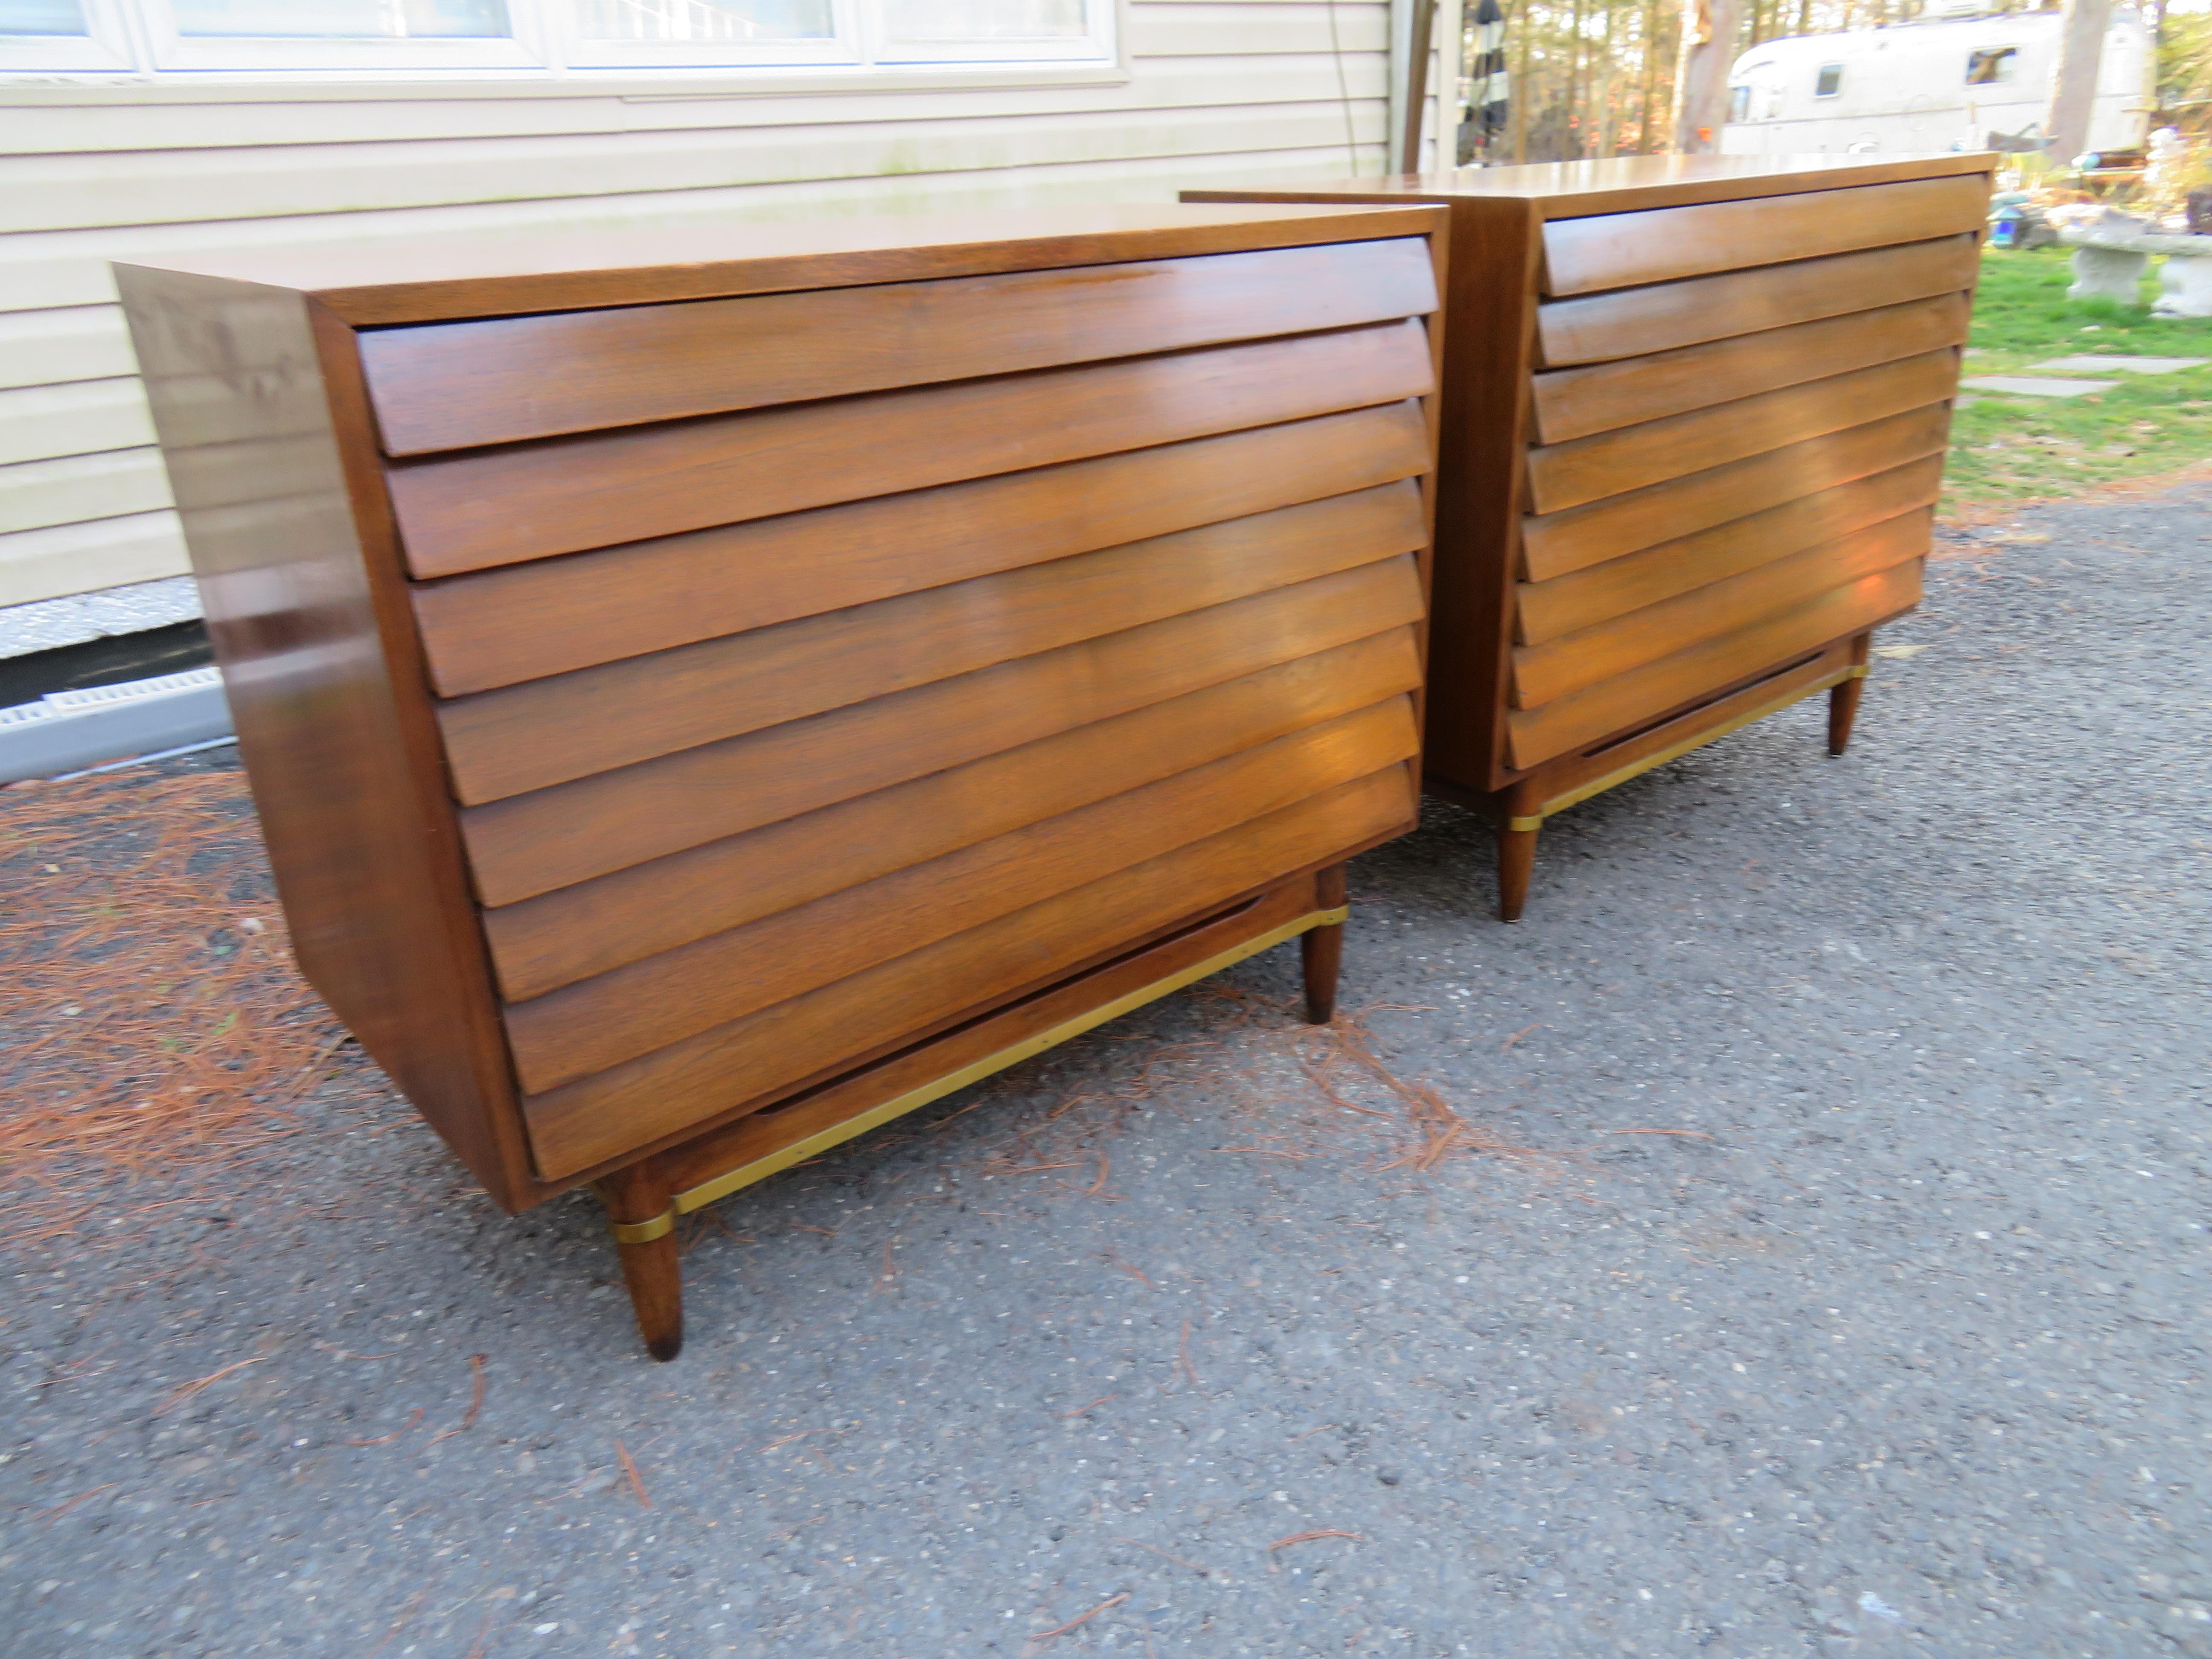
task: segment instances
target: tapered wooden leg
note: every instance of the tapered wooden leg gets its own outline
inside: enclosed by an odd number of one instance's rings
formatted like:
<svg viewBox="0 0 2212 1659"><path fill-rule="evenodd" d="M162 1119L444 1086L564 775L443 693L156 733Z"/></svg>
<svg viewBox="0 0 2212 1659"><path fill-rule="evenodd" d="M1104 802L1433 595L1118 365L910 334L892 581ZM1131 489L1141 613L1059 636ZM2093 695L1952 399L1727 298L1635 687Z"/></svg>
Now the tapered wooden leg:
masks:
<svg viewBox="0 0 2212 1659"><path fill-rule="evenodd" d="M1828 754L1832 757L1841 757L1846 751L1852 731L1864 681L1855 676L1832 687L1829 693Z"/></svg>
<svg viewBox="0 0 2212 1659"><path fill-rule="evenodd" d="M1500 920L1510 924L1522 917L1530 883L1541 817L1538 810L1541 797L1532 781L1524 781L1496 795L1499 909Z"/></svg>
<svg viewBox="0 0 2212 1659"><path fill-rule="evenodd" d="M1340 924L1310 929L1300 937L1307 1022L1327 1025L1334 1018L1341 962L1343 927ZM1321 870L1316 876L1317 908L1332 910L1346 903L1346 867L1340 864Z"/></svg>
<svg viewBox="0 0 2212 1659"><path fill-rule="evenodd" d="M1538 828L1516 829L1502 826L1498 833L1499 912L1501 921L1510 923L1521 919L1531 879L1539 831Z"/></svg>
<svg viewBox="0 0 2212 1659"><path fill-rule="evenodd" d="M1859 635L1852 641L1852 660L1856 672L1852 677L1831 688L1829 697L1828 752L1832 758L1844 756L1850 738L1864 682L1864 674L1869 654L1871 634Z"/></svg>
<svg viewBox="0 0 2212 1659"><path fill-rule="evenodd" d="M670 1188L646 1166L636 1166L603 1179L596 1184L606 1207L641 1334L650 1357L663 1363L676 1358L683 1344L683 1318L678 1245Z"/></svg>

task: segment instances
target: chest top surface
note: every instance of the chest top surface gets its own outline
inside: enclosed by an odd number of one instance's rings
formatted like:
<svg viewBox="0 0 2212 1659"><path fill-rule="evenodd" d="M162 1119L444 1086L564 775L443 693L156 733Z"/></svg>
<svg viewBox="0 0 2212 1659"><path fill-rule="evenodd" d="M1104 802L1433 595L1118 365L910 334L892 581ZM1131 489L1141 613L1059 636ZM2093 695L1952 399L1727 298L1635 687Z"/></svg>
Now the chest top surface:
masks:
<svg viewBox="0 0 2212 1659"><path fill-rule="evenodd" d="M123 266L297 292L356 327L843 287L1428 234L1437 226L1405 204L1162 204L1044 206L1019 211L890 215L830 222L775 222L605 234L422 239L331 249L268 250L124 263Z"/></svg>
<svg viewBox="0 0 2212 1659"><path fill-rule="evenodd" d="M1310 201L1528 204L1546 219L1559 219L1988 172L1996 163L1992 155L1943 153L1890 157L1825 155L1771 156L1673 155L1632 156L1319 181L1274 192L1237 191L1246 200ZM1216 192L1193 192L1192 199L1206 200Z"/></svg>

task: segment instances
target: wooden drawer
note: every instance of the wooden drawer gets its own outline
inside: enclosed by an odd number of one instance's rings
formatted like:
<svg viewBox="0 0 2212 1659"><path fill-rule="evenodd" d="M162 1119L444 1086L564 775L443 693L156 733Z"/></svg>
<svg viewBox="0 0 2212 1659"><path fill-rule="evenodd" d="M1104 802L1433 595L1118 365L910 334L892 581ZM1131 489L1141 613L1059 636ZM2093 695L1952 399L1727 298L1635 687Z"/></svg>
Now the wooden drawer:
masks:
<svg viewBox="0 0 2212 1659"><path fill-rule="evenodd" d="M816 616L479 694L444 705L440 716L458 798L471 805L502 799L848 706L1417 551L1427 533L1418 486L1403 481Z"/></svg>
<svg viewBox="0 0 2212 1659"><path fill-rule="evenodd" d="M1534 377L1535 441L1550 445L1682 414L1950 347L1964 345L1970 309L1964 294L1948 294L1646 356L1540 374Z"/></svg>
<svg viewBox="0 0 2212 1659"><path fill-rule="evenodd" d="M842 883L821 897L597 975L511 1008L507 1018L516 1066L526 1091L541 1092L876 966L1120 870L1140 864L1384 770L1398 771L1417 748L1410 700L1402 695L1277 739L869 879ZM824 845L811 872L823 886L859 872L836 868L847 849ZM850 848L854 860L881 856L877 848ZM1196 909L1230 892L1197 895Z"/></svg>
<svg viewBox="0 0 2212 1659"><path fill-rule="evenodd" d="M411 592L434 684L442 696L454 697L1289 506L1424 474L1429 441L1419 403L1407 401L1027 471L923 492L849 503L416 584Z"/></svg>
<svg viewBox="0 0 2212 1659"><path fill-rule="evenodd" d="M1970 289L1977 275L1978 236L1961 232L1942 239L1541 303L1536 311L1541 367L1558 368L1648 354Z"/></svg>
<svg viewBox="0 0 2212 1659"><path fill-rule="evenodd" d="M1406 238L689 302L483 319L364 332L360 349L386 452L397 457L447 451L1395 319L1432 312L1437 301L1426 240Z"/></svg>
<svg viewBox="0 0 2212 1659"><path fill-rule="evenodd" d="M1540 581L1517 584L1516 639L1521 645L1540 645L1733 576L1936 501L1941 487L1942 456L1932 455L1899 467L1806 495L1693 534Z"/></svg>
<svg viewBox="0 0 2212 1659"><path fill-rule="evenodd" d="M1963 175L1551 221L1543 227L1542 293L1567 295L1659 283L1980 231L1987 212L1988 186L1984 175Z"/></svg>
<svg viewBox="0 0 2212 1659"><path fill-rule="evenodd" d="M1832 589L1924 556L1929 544L1932 508L1921 507L1620 615L1543 643L1516 647L1512 653L1511 702L1516 708L1530 708L1586 690L1611 678L1747 628L1773 613L1803 604Z"/></svg>
<svg viewBox="0 0 2212 1659"><path fill-rule="evenodd" d="M487 905L510 902L939 770L1419 622L1424 605L1416 562L1403 557L1091 641L754 733L463 811L460 824L478 890Z"/></svg>
<svg viewBox="0 0 2212 1659"><path fill-rule="evenodd" d="M1943 453L1948 436L1951 405L1944 401L1802 441L1565 511L1528 517L1520 523L1521 574L1530 582L1541 581L1720 526L1844 483Z"/></svg>
<svg viewBox="0 0 2212 1659"><path fill-rule="evenodd" d="M1420 664L1412 629L1401 626L1360 640L698 846L488 911L484 921L495 966L506 997L518 1002L887 874L1409 694L1420 685Z"/></svg>
<svg viewBox="0 0 2212 1659"><path fill-rule="evenodd" d="M1060 894L1057 896L556 1089L526 1096L523 1105L538 1155L552 1172L589 1167L622 1146L672 1134L753 1097L788 1091L853 1052L855 1032L918 1035L975 1005L1074 970L1106 953L1111 940L1143 935L1263 885L1269 873L1285 874L1405 829L1413 812L1416 783L1412 769L1401 765Z"/></svg>
<svg viewBox="0 0 2212 1659"><path fill-rule="evenodd" d="M1632 730L1668 711L1698 700L1792 659L1871 628L1913 607L1921 597L1920 566L1916 560L1826 591L1811 602L1778 611L1752 625L1604 681L1589 690L1507 716L1512 764L1526 769Z"/></svg>
<svg viewBox="0 0 2212 1659"><path fill-rule="evenodd" d="M1534 449L1528 454L1529 499L1537 514L1549 514L1716 468L1725 464L1948 399L1955 386L1958 359L1955 349L1945 348L1892 362L1614 431Z"/></svg>

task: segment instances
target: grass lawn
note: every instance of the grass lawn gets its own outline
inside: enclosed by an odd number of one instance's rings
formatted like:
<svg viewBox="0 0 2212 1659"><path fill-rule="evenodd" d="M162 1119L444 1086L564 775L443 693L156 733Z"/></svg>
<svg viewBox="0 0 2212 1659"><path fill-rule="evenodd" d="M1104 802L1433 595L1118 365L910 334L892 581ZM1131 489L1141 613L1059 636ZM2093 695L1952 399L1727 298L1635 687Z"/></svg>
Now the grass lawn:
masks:
<svg viewBox="0 0 2212 1659"><path fill-rule="evenodd" d="M2122 383L2112 390L2066 401L1979 392L1954 418L1946 496L1948 508L2067 496L2099 484L2172 471L2212 458L2212 366L2156 376L2106 375ZM2054 357L2087 355L2212 357L2212 319L2153 319L2148 304L2155 291L2156 261L2144 284L2144 304L2131 308L2105 301L2069 301L2070 250L2057 248L1984 253L1965 374L2016 374Z"/></svg>

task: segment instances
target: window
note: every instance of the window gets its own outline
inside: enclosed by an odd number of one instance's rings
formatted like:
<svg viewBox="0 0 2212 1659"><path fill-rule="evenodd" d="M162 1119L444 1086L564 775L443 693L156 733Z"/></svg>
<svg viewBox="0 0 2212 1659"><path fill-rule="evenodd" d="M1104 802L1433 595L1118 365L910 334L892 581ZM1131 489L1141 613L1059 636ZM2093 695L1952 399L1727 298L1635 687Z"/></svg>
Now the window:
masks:
<svg viewBox="0 0 2212 1659"><path fill-rule="evenodd" d="M1727 121L1732 123L1741 123L1748 119L1752 89L1748 85L1730 87Z"/></svg>
<svg viewBox="0 0 2212 1659"><path fill-rule="evenodd" d="M1969 85L2008 84L2014 81L2018 69L2019 50L2016 46L1979 49L1969 54L1965 82Z"/></svg>
<svg viewBox="0 0 2212 1659"><path fill-rule="evenodd" d="M519 71L542 76L623 70L775 69L811 66L860 71L938 64L1112 64L1115 58L1114 0L0 0L0 71L135 71L145 75L367 74Z"/></svg>
<svg viewBox="0 0 2212 1659"><path fill-rule="evenodd" d="M10 70L113 71L131 67L129 46L118 18L108 15L106 0L0 0L0 75Z"/></svg>
<svg viewBox="0 0 2212 1659"><path fill-rule="evenodd" d="M1844 72L1844 65L1838 62L1820 65L1817 75L1814 96L1820 98L1832 97L1839 94Z"/></svg>

